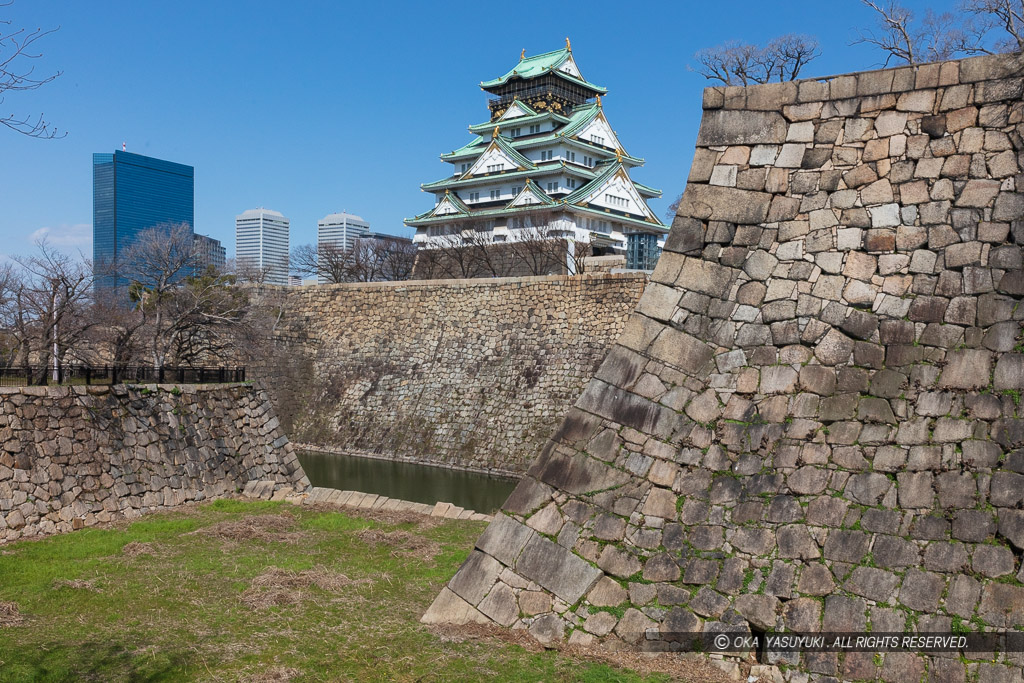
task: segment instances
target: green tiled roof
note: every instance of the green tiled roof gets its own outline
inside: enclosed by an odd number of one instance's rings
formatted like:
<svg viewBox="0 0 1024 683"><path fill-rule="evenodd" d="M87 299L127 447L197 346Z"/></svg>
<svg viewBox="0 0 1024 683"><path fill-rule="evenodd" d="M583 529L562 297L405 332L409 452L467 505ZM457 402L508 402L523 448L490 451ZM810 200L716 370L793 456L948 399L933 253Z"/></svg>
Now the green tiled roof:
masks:
<svg viewBox="0 0 1024 683"><path fill-rule="evenodd" d="M614 152L607 148L595 145L585 140L570 138L561 136L560 131L557 131L551 135L538 138L514 141L513 146L519 149L528 149L533 147L551 143L560 144L565 144L597 153L611 155L610 160L615 160ZM633 157L629 155L623 155L623 160L630 163L633 166L642 166L645 159Z"/></svg>
<svg viewBox="0 0 1024 683"><path fill-rule="evenodd" d="M493 88L503 85L514 78L520 78L526 80L539 77L547 73L552 73L569 81L583 86L602 94L607 93L606 89L570 75L557 69L571 56L571 50L567 47L559 50L529 57L523 57L515 67L499 78L480 83L481 88L486 89Z"/></svg>
<svg viewBox="0 0 1024 683"><path fill-rule="evenodd" d="M662 192L661 190L644 185L633 180L634 185L641 194L646 194L652 197L656 197L657 198L662 196Z"/></svg>
<svg viewBox="0 0 1024 683"><path fill-rule="evenodd" d="M545 205L553 205L559 203L550 197L547 193L540 189L532 179L527 179L526 183L520 194L529 191ZM519 194L508 203L510 204L517 199ZM517 207L508 207L511 208L519 208Z"/></svg>
<svg viewBox="0 0 1024 683"><path fill-rule="evenodd" d="M551 112L544 112L525 116L516 117L502 121L490 121L469 126L469 131L475 134L481 135L491 132L495 126L499 126L503 129L521 126L548 120L554 120L564 124L570 122L570 118Z"/></svg>
<svg viewBox="0 0 1024 683"><path fill-rule="evenodd" d="M606 212L602 210L573 204L572 207L579 212L610 219L647 229L648 231L666 234L669 232L669 228L660 222L656 223L615 213Z"/></svg>
<svg viewBox="0 0 1024 683"><path fill-rule="evenodd" d="M493 138L492 142L495 144L513 160L519 165L529 169L533 169L537 168L537 164L519 152L503 137L499 135Z"/></svg>
<svg viewBox="0 0 1024 683"><path fill-rule="evenodd" d="M589 182L571 193L565 198L567 202L574 203L581 200L587 194L614 174L618 169L622 168L622 163L614 163L608 165L601 171Z"/></svg>
<svg viewBox="0 0 1024 683"><path fill-rule="evenodd" d="M470 210L466 204L455 194L446 192L444 197L450 201L456 209L464 213L468 213ZM438 205L440 205L440 201Z"/></svg>
<svg viewBox="0 0 1024 683"><path fill-rule="evenodd" d="M486 147L485 145L486 141L484 137L480 136L459 148L447 153L441 154L441 159L445 160L457 157L481 153Z"/></svg>
<svg viewBox="0 0 1024 683"><path fill-rule="evenodd" d="M588 183L568 195L564 200L568 203L575 205L582 200L585 196L598 187L620 170L624 172L631 183L633 182L631 178L628 178L628 173L621 162L610 164L600 173ZM664 227L655 216L656 223L651 223L642 219L635 219L647 225L656 225ZM592 210L605 215L603 211L592 209ZM620 214L610 214L620 218Z"/></svg>
<svg viewBox="0 0 1024 683"><path fill-rule="evenodd" d="M582 105L574 108L571 118L567 125L558 131L562 136L571 136L580 130L594 119L601 110L597 103L593 103L588 105Z"/></svg>
<svg viewBox="0 0 1024 683"><path fill-rule="evenodd" d="M536 210L540 208L555 206L559 203L554 201L550 204L534 205L510 208L506 206L496 207L489 209L471 212L469 215L473 217L484 217L515 213L523 213ZM411 219L405 219L404 222L408 225L428 224L448 221L452 220L453 216L444 216L430 217L429 212L419 215Z"/></svg>
<svg viewBox="0 0 1024 683"><path fill-rule="evenodd" d="M552 204L523 206L510 208L506 206L470 212L468 215L474 218L487 217L525 213L542 208L548 208L561 205L574 211L613 220L642 228L650 232L665 234L670 230L661 223L653 223L643 220L568 203L565 199L560 200L552 200ZM430 211L410 219L405 219L404 223L411 226L427 225L447 222L459 217L450 215L444 216L429 217Z"/></svg>
<svg viewBox="0 0 1024 683"><path fill-rule="evenodd" d="M425 191L434 191L444 189L467 186L473 184L493 182L497 179L503 180L520 178L524 176L547 174L554 172L568 172L574 175L589 179L595 176L594 172L586 168L564 163L560 160L554 160L537 165L533 169L490 175L478 176L462 179L453 176L421 185L421 189Z"/></svg>

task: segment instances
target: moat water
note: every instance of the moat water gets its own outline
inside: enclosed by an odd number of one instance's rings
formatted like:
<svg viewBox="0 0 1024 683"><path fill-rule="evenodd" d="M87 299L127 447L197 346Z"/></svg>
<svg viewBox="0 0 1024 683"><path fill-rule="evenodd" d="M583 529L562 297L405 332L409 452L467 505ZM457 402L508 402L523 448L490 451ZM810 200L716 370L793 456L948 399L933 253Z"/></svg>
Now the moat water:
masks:
<svg viewBox="0 0 1024 683"><path fill-rule="evenodd" d="M298 459L313 486L372 493L398 499L430 504L438 502L449 502L461 507L488 514L497 511L518 483L516 479L397 461L304 451L298 451Z"/></svg>

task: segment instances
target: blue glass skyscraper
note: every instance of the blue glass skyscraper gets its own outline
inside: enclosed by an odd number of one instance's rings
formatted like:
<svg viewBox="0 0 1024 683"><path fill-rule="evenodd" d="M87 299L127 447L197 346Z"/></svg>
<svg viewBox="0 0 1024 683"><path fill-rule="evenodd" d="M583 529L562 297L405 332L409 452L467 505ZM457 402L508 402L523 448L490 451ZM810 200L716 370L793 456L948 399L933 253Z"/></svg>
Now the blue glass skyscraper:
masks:
<svg viewBox="0 0 1024 683"><path fill-rule="evenodd" d="M123 253L134 241L138 234L151 228L173 224L187 224L191 232L194 225L194 168L190 166L122 151L93 154L93 260L97 286L109 287L118 283L115 273L118 255Z"/></svg>

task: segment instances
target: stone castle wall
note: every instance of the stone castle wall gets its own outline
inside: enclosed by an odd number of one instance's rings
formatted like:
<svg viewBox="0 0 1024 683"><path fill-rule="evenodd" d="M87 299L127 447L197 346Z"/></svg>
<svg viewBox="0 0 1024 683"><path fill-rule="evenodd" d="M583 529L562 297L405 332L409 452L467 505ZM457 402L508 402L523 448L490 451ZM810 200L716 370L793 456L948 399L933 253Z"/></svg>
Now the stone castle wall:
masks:
<svg viewBox="0 0 1024 683"><path fill-rule="evenodd" d="M1024 388L1022 246L1024 242L1024 83L1020 61L1003 55L788 83L707 89L692 171L661 260L638 307L605 362L467 560L424 617L425 622L480 621L527 628L540 639L643 649L679 649L697 634L719 631L941 632L1024 628L1024 421L1019 399ZM775 653L760 654L764 663L788 663L787 680L945 680L1020 681L1022 654L917 657L914 653Z"/></svg>
<svg viewBox="0 0 1024 683"><path fill-rule="evenodd" d="M292 448L279 425L266 392L259 386L241 385L140 385L0 388L0 541L60 532L121 518L133 518L145 512L234 493L260 481L258 494L266 496L279 489L305 490L309 486Z"/></svg>
<svg viewBox="0 0 1024 683"><path fill-rule="evenodd" d="M331 450L378 453L395 458L497 471L523 472L600 364L648 282L643 274L596 275L332 285L287 289L265 288L265 302L277 316L268 360L253 373L266 378L291 439Z"/></svg>

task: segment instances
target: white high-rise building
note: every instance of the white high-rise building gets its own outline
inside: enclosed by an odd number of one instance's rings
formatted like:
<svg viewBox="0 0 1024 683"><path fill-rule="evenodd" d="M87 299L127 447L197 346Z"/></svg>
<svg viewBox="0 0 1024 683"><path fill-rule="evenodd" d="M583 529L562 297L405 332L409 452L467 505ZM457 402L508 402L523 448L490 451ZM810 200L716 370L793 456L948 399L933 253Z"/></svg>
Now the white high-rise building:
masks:
<svg viewBox="0 0 1024 683"><path fill-rule="evenodd" d="M370 225L360 217L346 212L331 213L318 221L318 247L329 245L338 247L349 252L354 246L356 238L367 234L370 230Z"/></svg>
<svg viewBox="0 0 1024 683"><path fill-rule="evenodd" d="M269 284L287 286L289 271L289 243L290 221L279 212L262 208L245 211L236 217L236 261L240 269L254 269L265 273L264 283Z"/></svg>
<svg viewBox="0 0 1024 683"><path fill-rule="evenodd" d="M317 243L318 251L326 246L334 247L346 251L350 251L354 248L357 238L367 235L370 231L370 225L360 217L343 211L330 214L318 221L318 236ZM326 281L320 276L318 280L321 284Z"/></svg>

